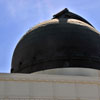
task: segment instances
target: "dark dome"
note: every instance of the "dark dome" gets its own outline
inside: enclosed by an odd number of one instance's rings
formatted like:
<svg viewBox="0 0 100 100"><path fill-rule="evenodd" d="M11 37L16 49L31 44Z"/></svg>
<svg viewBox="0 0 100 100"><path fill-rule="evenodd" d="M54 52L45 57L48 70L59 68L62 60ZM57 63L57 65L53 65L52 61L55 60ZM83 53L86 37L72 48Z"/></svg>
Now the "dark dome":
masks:
<svg viewBox="0 0 100 100"><path fill-rule="evenodd" d="M99 32L97 32L93 26L84 19L81 17L68 11L67 9L66 9L61 12L55 15L53 19L42 23L34 27L27 32L22 38L17 45L14 52L12 62L12 67L11 72L14 73L30 73L34 72L48 69L61 68L77 67L88 68L100 69L100 39Z"/></svg>

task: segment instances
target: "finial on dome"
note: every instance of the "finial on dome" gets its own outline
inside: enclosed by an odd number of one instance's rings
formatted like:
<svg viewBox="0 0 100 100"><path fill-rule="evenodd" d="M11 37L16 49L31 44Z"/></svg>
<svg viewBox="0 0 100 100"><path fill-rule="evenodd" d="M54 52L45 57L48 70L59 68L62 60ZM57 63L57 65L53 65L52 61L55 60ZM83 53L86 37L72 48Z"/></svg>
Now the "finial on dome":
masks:
<svg viewBox="0 0 100 100"><path fill-rule="evenodd" d="M54 15L53 14L53 19L58 18L56 19L62 18L66 18L66 19L70 18L79 20L84 22L92 26L93 27L89 22L82 17L76 14L71 12L66 8L65 9L61 11Z"/></svg>
<svg viewBox="0 0 100 100"><path fill-rule="evenodd" d="M56 18L64 18L68 16L66 15L70 12L69 11L66 7L65 9L54 15L53 14L53 19Z"/></svg>

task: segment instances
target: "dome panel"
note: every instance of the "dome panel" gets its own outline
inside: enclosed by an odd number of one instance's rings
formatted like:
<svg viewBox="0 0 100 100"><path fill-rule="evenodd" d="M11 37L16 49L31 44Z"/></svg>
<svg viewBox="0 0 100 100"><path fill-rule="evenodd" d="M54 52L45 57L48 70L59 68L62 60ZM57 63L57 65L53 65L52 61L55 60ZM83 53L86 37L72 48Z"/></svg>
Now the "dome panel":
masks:
<svg viewBox="0 0 100 100"><path fill-rule="evenodd" d="M34 27L27 32L19 42L16 47L13 55L12 64L12 68L11 72L14 73L30 73L39 71L44 70L57 68L61 68L78 67L89 68L100 69L100 39L99 32L96 31L94 27L86 22L87 21L72 18L66 17L67 18L63 17L59 18L56 18L42 23Z"/></svg>

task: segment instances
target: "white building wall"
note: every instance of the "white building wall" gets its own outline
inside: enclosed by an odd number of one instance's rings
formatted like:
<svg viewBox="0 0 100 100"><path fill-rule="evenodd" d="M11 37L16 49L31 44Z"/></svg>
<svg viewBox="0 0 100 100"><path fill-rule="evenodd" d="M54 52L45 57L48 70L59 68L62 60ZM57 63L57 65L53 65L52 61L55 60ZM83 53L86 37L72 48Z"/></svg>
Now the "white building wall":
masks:
<svg viewBox="0 0 100 100"><path fill-rule="evenodd" d="M59 75L55 75L31 74L0 74L0 100L100 100L100 77L96 77L78 76L69 76ZM99 72L98 70L98 74L99 76Z"/></svg>

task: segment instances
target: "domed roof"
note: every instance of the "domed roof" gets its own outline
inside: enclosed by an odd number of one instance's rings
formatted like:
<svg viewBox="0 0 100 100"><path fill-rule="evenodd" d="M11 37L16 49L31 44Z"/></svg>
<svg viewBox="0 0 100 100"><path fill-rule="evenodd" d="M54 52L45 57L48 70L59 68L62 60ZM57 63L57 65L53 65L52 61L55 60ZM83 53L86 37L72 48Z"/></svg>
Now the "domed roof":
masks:
<svg viewBox="0 0 100 100"><path fill-rule="evenodd" d="M22 38L17 45L14 52L12 60L12 67L11 72L14 73L30 73L34 72L48 69L61 68L77 67L88 68L100 69L100 38L99 34L91 24L81 17L71 12L70 12L66 9L59 13L55 15L54 15L53 19L50 20L37 25L28 31Z"/></svg>

